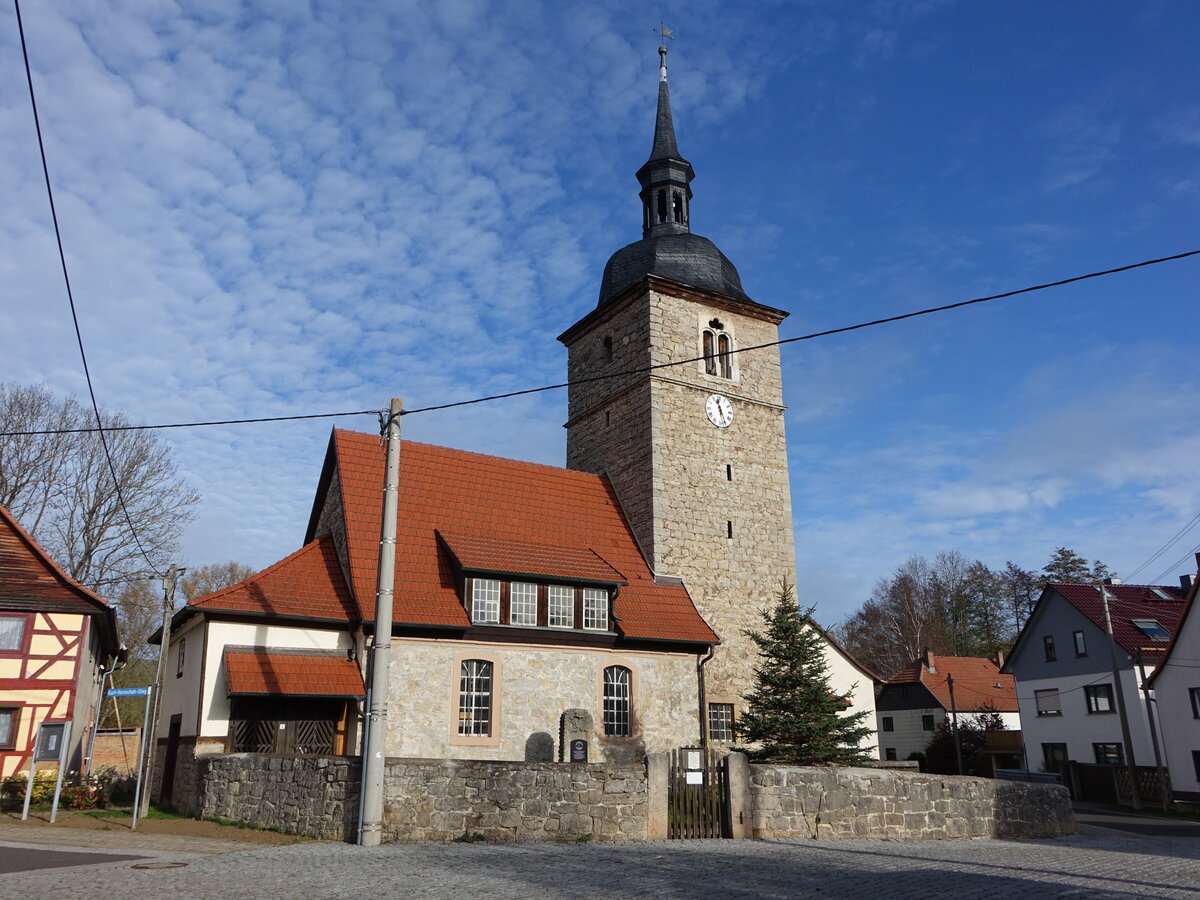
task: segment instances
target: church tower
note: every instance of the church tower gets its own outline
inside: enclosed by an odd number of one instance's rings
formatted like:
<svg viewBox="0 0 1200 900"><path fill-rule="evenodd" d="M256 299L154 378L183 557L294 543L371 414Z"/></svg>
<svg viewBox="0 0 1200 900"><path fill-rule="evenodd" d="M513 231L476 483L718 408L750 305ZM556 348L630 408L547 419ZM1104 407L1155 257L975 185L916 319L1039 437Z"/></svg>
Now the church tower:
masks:
<svg viewBox="0 0 1200 900"><path fill-rule="evenodd" d="M567 467L607 475L656 578L681 578L701 613L721 638L712 660L705 665L706 724L715 740L726 738L729 714L738 714L752 685L757 650L742 631L762 628L760 611L774 603L782 581L794 581L794 555L779 351L776 347L735 352L775 341L785 312L755 302L744 293L737 270L712 242L691 232L693 168L678 150L669 101L665 47L659 47L661 60L656 123L650 159L638 170L643 221L642 239L617 251L605 266L597 307L559 337L568 349L569 402Z"/></svg>

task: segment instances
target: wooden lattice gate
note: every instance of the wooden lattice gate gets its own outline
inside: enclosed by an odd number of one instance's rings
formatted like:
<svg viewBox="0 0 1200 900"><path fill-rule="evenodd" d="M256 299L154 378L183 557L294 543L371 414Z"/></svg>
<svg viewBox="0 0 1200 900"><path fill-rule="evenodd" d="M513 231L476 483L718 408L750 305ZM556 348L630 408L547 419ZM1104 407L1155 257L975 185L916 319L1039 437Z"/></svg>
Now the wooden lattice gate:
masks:
<svg viewBox="0 0 1200 900"><path fill-rule="evenodd" d="M668 835L673 839L721 838L727 836L726 829L728 798L725 770L721 756L710 748L683 748L671 751L668 781Z"/></svg>

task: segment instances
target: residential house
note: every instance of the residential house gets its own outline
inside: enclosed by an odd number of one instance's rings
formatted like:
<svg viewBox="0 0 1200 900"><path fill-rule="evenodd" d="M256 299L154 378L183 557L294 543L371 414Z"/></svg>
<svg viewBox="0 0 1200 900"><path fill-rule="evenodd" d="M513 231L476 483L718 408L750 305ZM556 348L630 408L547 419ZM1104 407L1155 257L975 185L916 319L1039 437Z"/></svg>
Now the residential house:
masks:
<svg viewBox="0 0 1200 900"><path fill-rule="evenodd" d="M1186 602L1166 651L1148 680L1159 718L1163 724L1160 736L1165 766L1169 769L1172 794L1175 800L1200 805L1200 604L1196 600L1200 577L1185 577L1180 580L1187 591ZM1200 571L1200 553L1196 564Z"/></svg>
<svg viewBox="0 0 1200 900"><path fill-rule="evenodd" d="M919 658L884 683L876 701L880 758L886 760L904 760L917 753L923 754L939 725L956 712L963 719L977 720L982 714L997 714L1006 732L1014 735L1020 728L1015 684L1012 676L1001 672L1002 656L995 659L943 656L926 649ZM1020 753L1019 736L1004 743L996 743L995 752L1007 755Z"/></svg>
<svg viewBox="0 0 1200 900"><path fill-rule="evenodd" d="M1015 676L1029 766L1055 772L1067 761L1121 765L1125 759L1102 590L1107 592L1118 674L1123 691L1136 763L1152 764L1154 760L1147 700L1140 689L1146 676L1162 658L1184 608L1184 593L1176 586L1110 584L1099 587L1082 583L1050 583L1045 587L1003 670Z"/></svg>
<svg viewBox="0 0 1200 900"><path fill-rule="evenodd" d="M787 313L749 299L735 266L710 241L691 232L692 167L679 153L670 107L663 47L653 144L649 160L638 170L643 238L615 252L604 269L597 305L558 337L568 350L567 468L544 466L406 441L402 444L386 753L395 756L519 759L562 758L561 720L591 724L590 760L615 760L698 743L729 744L753 679L758 650L745 632L759 627L781 584L794 581L794 552L777 327ZM189 755L219 749L353 749L361 726L362 666L374 619L385 454L379 437L338 430L331 440L303 548L241 585L188 604L171 625L166 700L157 741L175 785L187 784ZM857 687L864 704L874 695L868 679L832 648L841 693Z"/></svg>
<svg viewBox="0 0 1200 900"><path fill-rule="evenodd" d="M43 550L4 507L0 505L0 773L6 777L29 769L41 725L70 724L66 759L69 769L80 770L87 764L84 756L102 697L102 674L113 667L120 651L114 610L107 602L69 577Z"/></svg>

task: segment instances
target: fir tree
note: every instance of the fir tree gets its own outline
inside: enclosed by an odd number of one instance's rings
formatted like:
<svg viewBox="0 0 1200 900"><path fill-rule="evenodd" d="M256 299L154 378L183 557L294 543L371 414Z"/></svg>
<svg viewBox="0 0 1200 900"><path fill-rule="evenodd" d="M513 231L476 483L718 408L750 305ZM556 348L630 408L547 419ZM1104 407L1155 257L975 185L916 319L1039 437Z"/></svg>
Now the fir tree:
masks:
<svg viewBox="0 0 1200 900"><path fill-rule="evenodd" d="M862 723L868 712L844 713L850 701L849 694L839 695L831 690L823 649L824 637L812 617L813 608L800 611L790 585L784 585L774 609L763 613L765 631L745 633L759 648L759 663L755 670L755 686L746 697L748 709L737 724L739 738L762 745L749 753L753 759L797 765L858 765L870 758L857 744L873 730Z"/></svg>

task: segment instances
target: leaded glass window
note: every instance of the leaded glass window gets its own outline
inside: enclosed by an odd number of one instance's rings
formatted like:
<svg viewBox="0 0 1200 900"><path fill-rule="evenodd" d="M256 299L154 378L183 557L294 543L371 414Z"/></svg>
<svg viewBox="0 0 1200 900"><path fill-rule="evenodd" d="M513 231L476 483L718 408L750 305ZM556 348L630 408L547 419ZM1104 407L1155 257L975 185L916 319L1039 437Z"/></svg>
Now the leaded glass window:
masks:
<svg viewBox="0 0 1200 900"><path fill-rule="evenodd" d="M462 661L460 675L459 712L458 734L465 736L487 737L491 735L492 697L492 677L493 667L491 661L470 659Z"/></svg>
<svg viewBox="0 0 1200 900"><path fill-rule="evenodd" d="M621 666L611 666L604 669L603 721L605 735L614 736L629 736L631 732L630 725L631 701L631 673L629 669Z"/></svg>

